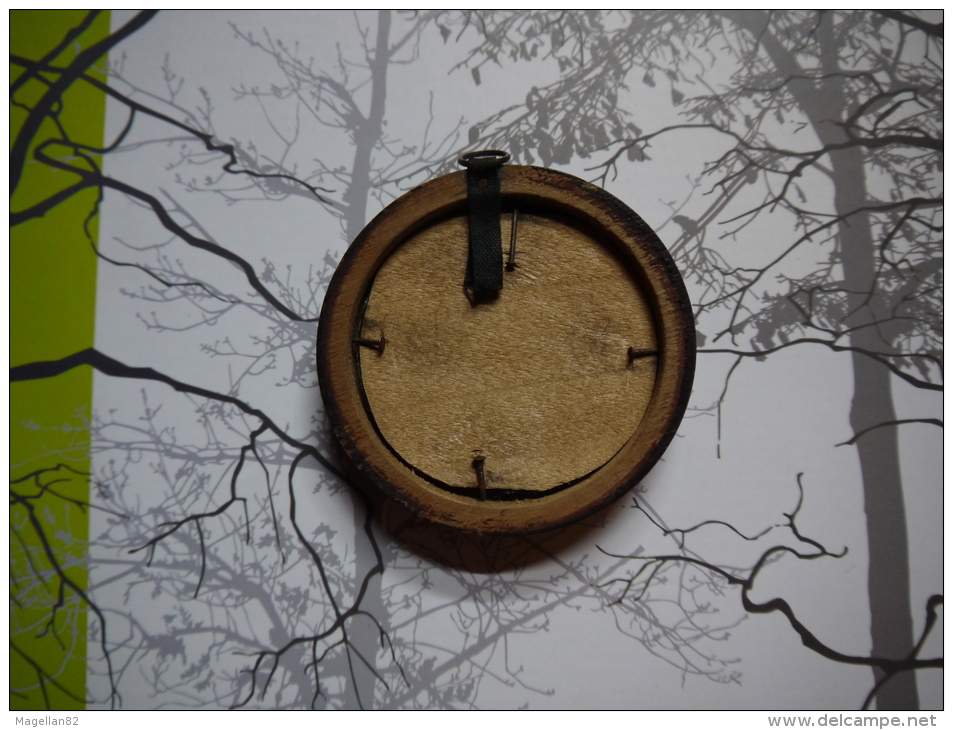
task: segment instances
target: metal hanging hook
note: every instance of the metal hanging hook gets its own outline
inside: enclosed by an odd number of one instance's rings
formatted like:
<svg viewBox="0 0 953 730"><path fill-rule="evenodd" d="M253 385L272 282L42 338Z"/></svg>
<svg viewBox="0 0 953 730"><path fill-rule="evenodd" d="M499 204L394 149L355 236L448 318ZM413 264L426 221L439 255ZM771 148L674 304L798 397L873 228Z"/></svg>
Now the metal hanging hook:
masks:
<svg viewBox="0 0 953 730"><path fill-rule="evenodd" d="M482 150L465 153L458 160L458 164L464 167L478 171L486 170L498 167L506 163L510 158L509 153L499 150Z"/></svg>

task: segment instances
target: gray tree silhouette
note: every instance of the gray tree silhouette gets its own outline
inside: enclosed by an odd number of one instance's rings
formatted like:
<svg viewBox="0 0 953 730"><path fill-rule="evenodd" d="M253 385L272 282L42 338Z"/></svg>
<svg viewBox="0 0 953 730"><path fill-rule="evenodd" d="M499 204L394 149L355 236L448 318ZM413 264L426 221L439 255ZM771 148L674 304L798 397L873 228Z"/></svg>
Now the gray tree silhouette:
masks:
<svg viewBox="0 0 953 730"><path fill-rule="evenodd" d="M302 643L299 620L285 614L295 606L274 599L267 615L285 622L268 632L268 645L279 648L258 654L250 685L216 690L215 695L243 705L252 700L290 706L470 706L486 677L485 655L515 632L539 631L546 626L548 613L572 600L590 599L591 585L603 582L627 562L620 559L598 566L562 565L541 584L537 578L523 578L526 563L553 559L544 546L554 540L474 541L403 518L395 532L418 544L411 553L374 528L367 504L357 499L352 507L354 540L320 557L325 570L336 568L335 591L350 594L355 602L352 630L336 644L312 646L313 675L286 670L305 660L288 649ZM241 538L260 549L277 548L283 566L289 558L280 550L293 542L297 525L282 526L283 470L310 463L244 419L246 414L214 407L197 410L203 433L217 435L200 449L222 448L223 432L238 437L210 464L194 444L171 450L167 444L173 423L149 429L149 447L139 441L140 429L114 417L96 426L102 439L95 449L119 456L123 465L98 476L104 484L128 481L132 454L151 453L167 487L161 515L145 512L167 528L148 538L155 525L136 527L136 534L114 538L115 526L102 536L116 551L125 545L157 549L186 527L196 531L181 549L176 566L198 574L191 592L182 584L156 584L163 571L140 574L140 563L113 557L130 575L119 582L153 586L151 595L198 596L200 591L241 593L234 585L207 583L210 572L202 555L224 542L239 554ZM232 176L213 173L222 163L203 149L179 151L175 179L188 192L210 194L232 206L250 199L284 200L299 195L335 201L331 210L347 241L362 228L371 191L382 200L455 158L457 123L437 145L398 146L386 137L381 109L365 116L344 81L310 68L282 41L235 29L238 39L271 58L282 78L264 92L254 86L237 89L237 100L253 101L277 117L283 104L295 107L314 105L312 121L345 137L356 158L352 165L332 168L322 163L298 185L302 173L286 161L295 159L292 141L307 136L296 126L291 132L270 127L281 143L281 163L260 153L263 142L228 144L228 153L248 178L237 190ZM313 335L306 325L288 321L274 301L306 322L317 313L315 292L322 292L334 262L327 258L302 288L289 287L267 260L257 278L272 298L266 308L231 294L192 273L159 241L146 247L154 258L146 266L151 283L125 294L135 300L164 306L188 304L189 324L178 325L160 311L140 319L149 330L159 333L215 326L232 310L249 307L268 331L256 337L255 348L238 350L230 337L202 346L207 355L247 363L231 372L229 396L238 398L246 385L274 370L283 350L288 353L281 385L314 388ZM414 58L413 40L431 17L409 18L410 30L389 46L390 12L378 15L376 45L362 44L364 75L349 82L360 89L369 73L370 100L386 98L386 65L374 61L383 46L396 58L405 50ZM198 115L177 102L183 82L167 61L163 68L165 95L150 99L217 148L211 100L205 97ZM453 612L464 651L412 640L435 614ZM163 190L169 209L182 223L176 234L187 232L224 249L174 195ZM265 473L265 494L238 497L237 474L253 456ZM426 590L438 574L445 578L449 572L458 588L452 599L434 605ZM166 691L193 683L197 672L211 671L206 651L199 667L189 661L178 678L164 677ZM152 650L159 665L173 657L163 653L168 644L140 625L139 651ZM266 561L257 556L240 562L254 575L245 584L274 584L276 577L259 572ZM383 587L383 572L409 572L416 593L408 597L404 585ZM215 510L195 512L196 493L205 500L214 487L224 493ZM321 454L331 448L320 422L302 441L316 440ZM308 543L318 545L328 531L341 530L323 522L305 534ZM316 490L347 500L335 480L323 476ZM166 145L167 137L127 141L125 149L138 152L144 144ZM203 632L170 620L167 629L175 637ZM132 257L144 244L120 240L120 250ZM518 684L505 667L494 676L498 682ZM243 527L228 510L252 510ZM147 96L145 89L130 86L125 99ZM213 645L220 627L211 624L204 632ZM215 675L223 683L235 668L228 664ZM487 570L513 572L505 579L486 577ZM712 655L709 672L718 672L724 663ZM172 643L185 659L186 644L178 637ZM320 695L313 680L319 665L323 681ZM260 639L244 637L242 651ZM113 78L127 82L119 65ZM199 701L186 693L176 701ZM492 602L482 596L490 584ZM678 650L697 636L680 640ZM446 549L462 541L468 548ZM196 418L180 411L179 420ZM341 74L351 66L341 59ZM177 467L158 465L170 459ZM197 493L194 479L205 485ZM317 585L315 575L303 583ZM248 600L263 600L255 591ZM396 608L413 606L409 614Z"/></svg>
<svg viewBox="0 0 953 730"><path fill-rule="evenodd" d="M597 540L605 515L565 530L521 539L489 539L442 530L351 490L340 472L315 389L313 327L337 254L329 243L304 266L283 263L273 239L221 225L220 219L266 203L318 211L315 237L352 241L374 207L454 163L465 121L454 113L417 109L409 141L396 132L387 105L401 101L391 75L405 64L422 63L427 44L444 44L469 61L471 75L451 74L451 83L481 83L481 64L505 57L556 60L558 81L531 89L525 101L470 126L468 144L497 143L525 160L561 165L578 155L593 156L606 180L622 160L644 158L655 135L637 130L619 93L634 69L652 60L646 83L662 72L660 54L701 49L714 38L738 38L727 57L738 63L737 88L747 72L774 79L749 35L701 16L645 15L579 14L382 13L355 15L356 45L341 44L334 65L312 60L304 48L235 23L231 34L274 77L237 85L232 103L188 83L167 56L157 81L115 54L108 88L80 69L69 80L103 87L123 117L107 150L105 168L76 161L91 152L63 131L52 143L74 150L76 160L36 155L37 161L79 177L76 189L93 188L129 221L96 251L102 266L123 272L121 294L138 320L144 350L104 332L107 347L12 369L12 381L45 378L90 364L112 395L92 424L92 505L90 559L90 591L66 590L71 604L90 609L90 703L141 707L476 707L494 687L545 696L547 679L528 675L509 647L522 635L546 631L556 610L593 610L682 674L738 683L741 676L724 643L746 612L780 611L808 642L813 636L785 603L756 604L748 594L757 577L783 553L813 560L838 555L799 533L793 511L781 529L748 536L717 520L673 531L640 494L633 504L644 548L581 554L577 547ZM787 200L797 182L791 152L767 143L771 113L792 114L783 84L770 90L751 131L736 137L723 115L750 102L741 89L722 111L714 93L683 101L694 116L707 102L714 118L685 124L720 129L735 145L710 167L716 202L694 220L680 207L671 218L684 232L673 249L701 292L698 321L711 338L751 338L752 348L730 348L738 362L804 341L852 350L905 379L932 385L931 358L885 348L860 351L844 318L850 289L833 279L844 213L822 214ZM832 258L827 270L784 282L762 301L754 289L773 270L742 268L704 240L717 215L751 209L749 191L762 186ZM895 319L904 326L891 347L940 347L932 329L917 342L911 331L929 321L936 234L921 224L926 205L868 210L872 232L892 215L897 232L882 250L904 254L868 298L880 307L888 289L916 279ZM754 561L722 564L687 546L686 534L718 529L758 551ZM917 655L934 622L931 618L915 651L896 659L881 652L850 658L896 683L912 669L938 665ZM40 475L11 487L11 498L25 504L51 485ZM241 116L262 120L267 133L244 137L235 125ZM14 225L63 202L60 196L10 217ZM168 358L162 351L171 340L195 358ZM42 61L18 60L38 73L63 74ZM684 83L686 59L668 73L671 83ZM815 638L812 649L839 662L842 657ZM138 16L113 42L113 46L151 17ZM33 572L32 591L59 578ZM652 550L652 539L674 541L674 551ZM762 200L738 229L768 211ZM792 181L779 192L769 186L774 175ZM19 573L31 573L22 555Z"/></svg>
<svg viewBox="0 0 953 730"><path fill-rule="evenodd" d="M152 149L177 150L167 171L186 194L207 193L231 206L252 200L285 201L296 196L329 209L341 220L345 240L363 225L370 193L381 196L453 155L456 127L435 147L425 138L420 148L395 147L382 128L387 65L415 55L414 44L430 18L409 18L393 47L388 42L391 13L378 14L377 44L363 46L371 80L372 111L363 117L347 86L302 65L279 43L262 44L237 30L240 40L272 56L288 87L238 89L238 100L262 102L272 114L284 99L310 108L320 125L329 108L358 159L350 168L319 166L309 175L283 164L294 150L275 125L271 127L284 146L282 160L271 159L253 143L224 142L216 135L214 101L206 92L197 110L177 103L184 83L166 58L158 92L128 83L123 56L117 59L109 87L79 67L70 79L106 91L125 117L110 147L95 151L72 138L67 129L37 145L36 160L81 179L68 193L88 188L118 192L139 221L132 232L93 250L104 264L129 273L123 295L136 304L136 316L147 334L181 336L213 327L219 339L201 346L206 357L231 364L226 388L218 390L148 367L130 365L93 348L54 362L27 363L10 371L14 383L52 377L87 364L108 378L139 382L116 407L96 415L91 425L94 474L74 476L89 480L99 520L93 517L89 592L66 579L76 554L49 555L54 573L30 567L27 552L15 556L13 579L21 600L49 585L68 596L68 605L50 607L52 619L68 610L75 619L85 606L99 618L90 628L89 702L111 706L277 706L281 707L472 706L480 684L488 682L487 656L514 631L536 631L545 626L547 612L586 592L584 585L546 587L516 577L508 582L428 563L378 534L371 504L343 486L319 412L306 428L285 426L253 404L255 388L263 377L275 377L277 386L314 392L314 321L335 260L329 255L295 280L266 259L257 268L224 243L179 198L180 192L44 153L53 145L66 146L85 162L91 152L106 155L109 170L129 172L111 161ZM464 650L421 643L416 637L423 617L440 613L458 617ZM60 469L12 481L10 496L30 514L33 500L55 491ZM221 280L186 254L191 249L233 265L250 291ZM425 592L435 570L455 576L459 590L436 604ZM13 226L38 216L69 197L58 195L11 217ZM255 324L252 337L220 334L234 318ZM404 585L382 586L384 567L413 574ZM64 74L44 61L16 58L34 74ZM493 582L492 604L473 613L471 600ZM312 508L329 502L350 515L342 521ZM113 38L118 41L150 19L141 14ZM346 187L342 196L322 187L329 176ZM505 664L494 677L505 684L518 684ZM34 519L31 524L42 542L45 528ZM311 502L309 514L298 511L301 498Z"/></svg>
<svg viewBox="0 0 953 730"><path fill-rule="evenodd" d="M869 550L869 590L873 655L899 661L914 653L908 541L897 432L901 424L941 424L936 418L897 418L892 392L901 382L926 391L942 391L942 23L923 15L898 12L738 12L703 13L489 13L466 19L482 29L486 39L466 63L476 73L487 64L539 56L557 61L559 80L530 92L525 102L484 120L479 127L486 145L508 144L522 160L563 163L575 156L595 159L593 170L603 182L613 178L621 163L645 161L652 150L684 134L715 132L724 140L702 174L712 201L693 219L676 210L671 220L683 230L671 250L693 284L702 353L733 355L737 364L798 345L817 345L850 355L855 381L849 416L862 472ZM637 93L628 86L640 79L645 89L666 86L681 119L644 133ZM874 666L879 709L914 709L919 705L913 673L887 675ZM768 217L792 233L730 259L709 243L714 235L742 241ZM806 255L816 263L807 270L796 262Z"/></svg>

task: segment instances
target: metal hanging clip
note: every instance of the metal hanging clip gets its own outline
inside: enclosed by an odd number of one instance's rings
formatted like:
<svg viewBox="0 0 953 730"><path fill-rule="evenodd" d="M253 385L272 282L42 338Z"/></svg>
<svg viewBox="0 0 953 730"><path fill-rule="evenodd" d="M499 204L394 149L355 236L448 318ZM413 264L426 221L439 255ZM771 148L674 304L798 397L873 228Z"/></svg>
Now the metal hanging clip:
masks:
<svg viewBox="0 0 953 730"><path fill-rule="evenodd" d="M467 153L459 158L459 164L467 168L467 190L469 209L469 253L464 286L476 294L499 291L503 285L503 260L500 222L501 214L501 199L498 169L511 158L508 153L497 150L484 150Z"/></svg>

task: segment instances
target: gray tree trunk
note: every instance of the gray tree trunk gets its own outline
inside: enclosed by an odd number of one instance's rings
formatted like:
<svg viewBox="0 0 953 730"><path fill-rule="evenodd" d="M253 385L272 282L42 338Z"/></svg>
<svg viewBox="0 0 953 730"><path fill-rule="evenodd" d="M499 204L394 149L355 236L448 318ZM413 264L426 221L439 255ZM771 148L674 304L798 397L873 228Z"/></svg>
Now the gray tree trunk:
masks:
<svg viewBox="0 0 953 730"><path fill-rule="evenodd" d="M900 659L909 655L914 645L911 608L907 530L896 427L875 428L856 442L862 475L869 555L868 586L871 620L872 655ZM831 153L836 213L843 217L839 226L840 251L850 311L844 322L851 329L850 342L856 349L882 353L886 343L880 338L875 321L886 319L889 313L877 311L875 256L877 251L873 238L869 212L859 212L867 203L864 153L860 147L852 147ZM849 419L854 432L897 420L892 399L891 378L888 368L856 350L852 355L854 390ZM849 112L833 29L832 13L827 12L819 28L822 69L826 79L819 89L819 105L827 107L825 117L815 118L822 142L843 142L846 138L840 129L820 121L841 119ZM919 705L915 674L909 672L896 675L877 693L878 710L916 710ZM881 680L883 673L874 669L875 681Z"/></svg>
<svg viewBox="0 0 953 730"><path fill-rule="evenodd" d="M372 155L382 136L386 99L391 14L387 9L379 12L374 55L370 62L371 78L371 100L368 114L361 119L354 132L355 155L349 184L343 196L345 206L345 233L349 243L354 240L366 224L368 198L371 186ZM345 676L353 679L350 692L344 694L347 709L371 709L374 705L376 677L364 661L374 667L380 644L380 632L369 617L363 616L350 622L348 630L350 643L355 651L350 652L350 665ZM359 588L363 579L377 565L377 556L365 533L366 508L362 499L354 495L355 556L355 591ZM387 614L384 609L382 591L382 575L376 574L370 580L361 607L364 613L374 617L386 628Z"/></svg>
<svg viewBox="0 0 953 730"><path fill-rule="evenodd" d="M873 656L904 659L914 647L911 607L907 532L896 427L877 428L861 437L857 443L862 476L869 552L868 585ZM844 324L851 329L850 345L862 350L881 352L886 348L873 323L889 314L875 311L876 269L877 248L874 243L869 213L860 210L868 203L863 149L857 146L831 152L832 178L835 188L835 211L842 219L839 226L839 246L850 310ZM848 140L838 123L852 111L839 58L841 48L835 35L834 12L822 12L816 33L820 51L820 72L807 72L788 49L768 30L769 15L762 12L741 11L725 14L758 38L824 145L837 145ZM887 368L857 351L852 356L854 390L849 419L855 433L875 425L893 422L896 418L892 398L891 377ZM909 672L896 675L877 695L878 710L919 709L915 674ZM884 676L880 670L873 670L876 682ZM819 76L824 80L817 82L808 77Z"/></svg>
<svg viewBox="0 0 953 730"><path fill-rule="evenodd" d="M869 555L868 584L871 619L872 655L900 659L909 655L914 645L910 597L908 542L896 427L883 427L868 431L857 443L863 482ZM855 148L832 154L836 188L835 199L837 213L849 216L839 225L845 288L852 293L849 299L851 311L845 323L852 328L850 344L860 350L882 351L884 345L873 322L883 314L868 306L868 293L876 288L874 262L875 249L868 213L854 213L864 202L864 169L862 151ZM896 420L892 397L890 372L886 367L860 352L852 353L854 391L850 414L850 423L855 433ZM911 710L919 707L915 674L908 672L893 677L877 694L878 710ZM878 682L883 676L881 670L873 670Z"/></svg>

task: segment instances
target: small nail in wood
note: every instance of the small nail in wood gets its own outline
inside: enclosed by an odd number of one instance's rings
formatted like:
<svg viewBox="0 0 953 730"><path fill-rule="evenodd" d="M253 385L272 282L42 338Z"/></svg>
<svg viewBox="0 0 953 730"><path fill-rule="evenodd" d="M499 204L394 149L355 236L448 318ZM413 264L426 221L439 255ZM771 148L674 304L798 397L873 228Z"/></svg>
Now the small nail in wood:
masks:
<svg viewBox="0 0 953 730"><path fill-rule="evenodd" d="M354 338L353 342L359 346L366 347L374 350L381 354L383 353L386 344L386 340L383 335L378 340L363 338Z"/></svg>
<svg viewBox="0 0 953 730"><path fill-rule="evenodd" d="M507 263L505 267L507 271L513 271L516 267L516 248L517 232L519 212L518 209L514 209L513 213L511 229L510 245Z"/></svg>
<svg viewBox="0 0 953 730"><path fill-rule="evenodd" d="M655 356L659 355L659 350L656 348L637 349L630 346L628 349L628 361L630 365L634 360L646 357Z"/></svg>
<svg viewBox="0 0 953 730"><path fill-rule="evenodd" d="M479 497L481 501L486 501L486 485L484 469L485 456L479 455L474 458L472 464L476 472L479 491Z"/></svg>

